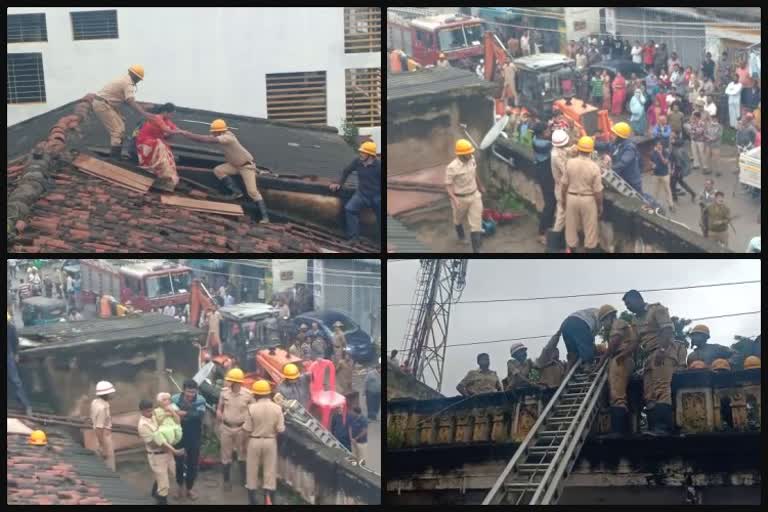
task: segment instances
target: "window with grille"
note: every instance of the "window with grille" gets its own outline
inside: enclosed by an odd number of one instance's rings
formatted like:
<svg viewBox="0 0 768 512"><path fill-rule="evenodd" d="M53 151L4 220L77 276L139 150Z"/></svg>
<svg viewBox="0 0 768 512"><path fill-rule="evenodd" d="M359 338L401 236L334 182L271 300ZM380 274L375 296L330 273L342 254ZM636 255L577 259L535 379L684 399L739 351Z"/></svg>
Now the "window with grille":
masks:
<svg viewBox="0 0 768 512"><path fill-rule="evenodd" d="M345 25L345 53L381 52L381 32L382 16L381 9L377 7L349 7L344 9Z"/></svg>
<svg viewBox="0 0 768 512"><path fill-rule="evenodd" d="M7 16L7 43L36 42L43 41L47 41L47 34L45 14L13 14Z"/></svg>
<svg viewBox="0 0 768 512"><path fill-rule="evenodd" d="M266 74L267 96L267 110L269 119L305 124L320 125L327 125L326 78L326 71Z"/></svg>
<svg viewBox="0 0 768 512"><path fill-rule="evenodd" d="M72 12L71 16L74 40L109 39L118 37L117 14L116 10Z"/></svg>
<svg viewBox="0 0 768 512"><path fill-rule="evenodd" d="M346 119L348 123L359 128L364 128L380 126L381 108L381 68L370 68L368 69L346 69Z"/></svg>
<svg viewBox="0 0 768 512"><path fill-rule="evenodd" d="M44 74L43 73L42 53L8 53L7 58L7 104L46 102Z"/></svg>

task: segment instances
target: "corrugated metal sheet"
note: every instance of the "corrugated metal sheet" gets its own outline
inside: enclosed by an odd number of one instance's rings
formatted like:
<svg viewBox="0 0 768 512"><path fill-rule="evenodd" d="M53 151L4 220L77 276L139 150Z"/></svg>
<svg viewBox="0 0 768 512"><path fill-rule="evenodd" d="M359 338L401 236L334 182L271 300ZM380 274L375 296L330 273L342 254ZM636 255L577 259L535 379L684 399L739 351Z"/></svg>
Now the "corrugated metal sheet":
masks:
<svg viewBox="0 0 768 512"><path fill-rule="evenodd" d="M393 247L396 253L427 253L431 251L419 241L415 233L409 230L399 221L392 217L387 217L387 245Z"/></svg>
<svg viewBox="0 0 768 512"><path fill-rule="evenodd" d="M459 89L477 88L479 92L493 88L494 84L479 79L475 73L454 67L447 68L431 68L416 72L393 74L387 74L387 101L419 96L424 95L438 94Z"/></svg>

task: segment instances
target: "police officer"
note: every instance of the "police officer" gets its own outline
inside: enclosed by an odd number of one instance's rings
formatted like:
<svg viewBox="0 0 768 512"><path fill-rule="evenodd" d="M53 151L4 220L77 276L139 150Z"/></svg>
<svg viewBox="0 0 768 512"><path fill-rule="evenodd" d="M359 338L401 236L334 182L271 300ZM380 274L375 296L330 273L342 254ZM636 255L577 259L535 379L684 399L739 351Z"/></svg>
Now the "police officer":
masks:
<svg viewBox="0 0 768 512"><path fill-rule="evenodd" d="M761 336L759 335L754 340L747 338L742 339L731 346L735 353L730 362L732 368L736 370L743 369L746 358L753 356L759 359L761 358Z"/></svg>
<svg viewBox="0 0 768 512"><path fill-rule="evenodd" d="M521 343L515 343L510 349L511 358L507 363L508 372L504 389L507 390L513 390L522 385L533 385L528 377L533 364L527 357L527 348Z"/></svg>
<svg viewBox="0 0 768 512"><path fill-rule="evenodd" d="M611 143L598 142L595 147L599 151L610 151L613 172L615 172L637 191L642 194L642 177L639 152L635 143L630 140L632 130L628 123L621 122L611 126L611 131L613 135Z"/></svg>
<svg viewBox="0 0 768 512"><path fill-rule="evenodd" d="M539 372L539 378L538 385L544 389L545 404L551 397L560 385L565 375L567 366L565 362L559 360L559 352L557 345L559 338L559 334L551 338L542 351L534 366Z"/></svg>
<svg viewBox="0 0 768 512"><path fill-rule="evenodd" d="M252 387L252 392L257 397L256 401L248 406L248 410L243 428L249 435L247 458L247 481L246 486L248 490L249 504L257 504L258 481L259 469L263 467L263 488L265 492L265 504L271 505L273 496L276 486L278 453L277 446L277 434L285 432L285 426L282 408L270 399L271 387L267 380L257 380Z"/></svg>
<svg viewBox="0 0 768 512"><path fill-rule="evenodd" d="M688 367L694 361L701 360L708 368L714 360L719 358L728 359L734 355L735 351L728 347L719 344L707 343L707 341L710 337L710 330L705 324L700 324L693 327L689 334L694 350L688 355L687 360Z"/></svg>
<svg viewBox="0 0 768 512"><path fill-rule="evenodd" d="M628 310L637 316L636 324L640 347L647 354L643 371L643 391L650 435L668 435L673 427L673 420L671 400L671 385L672 375L678 363L676 357L676 349L674 345L674 328L667 308L658 303L646 304L638 290L630 290L622 298Z"/></svg>
<svg viewBox="0 0 768 512"><path fill-rule="evenodd" d="M631 324L617 317L617 311L612 305L604 305L599 308L598 317L603 331L607 333L608 348L601 360L608 358L608 376L611 423L611 437L615 437L629 432L628 414L627 386L634 369L634 354L639 344L636 331Z"/></svg>
<svg viewBox="0 0 768 512"><path fill-rule="evenodd" d="M566 243L572 251L579 245L578 231L583 228L584 234L584 245L587 250L594 252L599 242L598 228L598 218L602 215L603 207L603 187L601 173L597 164L591 160L591 154L595 148L593 138L585 136L580 138L577 144L579 155L567 161L565 172L561 178L561 195L565 211Z"/></svg>
<svg viewBox="0 0 768 512"><path fill-rule="evenodd" d="M346 349L347 343L345 335L343 331L343 325L341 321L336 321L333 325L334 329L333 340L333 344L334 360L336 361L340 359L342 354Z"/></svg>
<svg viewBox="0 0 768 512"><path fill-rule="evenodd" d="M552 134L551 170L555 184L556 209L554 225L551 230L557 232L563 232L565 225L565 211L563 206L561 178L564 173L567 160L568 159L567 150L570 140L568 133L564 130L560 129L556 129Z"/></svg>
<svg viewBox="0 0 768 512"><path fill-rule="evenodd" d="M243 484L246 480L245 464L247 435L243 429L248 406L253 402L253 396L242 386L245 377L243 371L238 368L233 368L227 372L225 380L231 384L222 388L218 402L216 414L217 420L221 422L220 429L221 453L223 477L223 487L225 491L231 490L230 471L233 450L237 452L238 463Z"/></svg>
<svg viewBox="0 0 768 512"><path fill-rule="evenodd" d="M470 370L468 373L457 386L457 391L463 396L472 396L477 394L494 392L502 390L498 377L495 371L489 370L489 355L486 353L481 353L477 355L477 362L479 369Z"/></svg>
<svg viewBox="0 0 768 512"><path fill-rule="evenodd" d="M714 203L707 206L703 217L706 223L705 228L708 238L722 244L727 248L728 246L728 228L731 221L731 216L730 209L724 203L724 193L718 190L715 194L715 199Z"/></svg>
<svg viewBox="0 0 768 512"><path fill-rule="evenodd" d="M465 240L465 235L463 223L466 219L470 225L472 249L475 254L479 252L483 234L482 225L482 195L485 191L476 171L476 162L473 156L475 149L469 141L464 139L459 139L455 145L456 158L446 167L445 185L452 205L454 226L459 240Z"/></svg>
<svg viewBox="0 0 768 512"><path fill-rule="evenodd" d="M107 465L113 472L116 471L114 448L111 434L112 426L110 406L109 402L113 397L116 391L113 385L107 381L99 381L96 386L96 397L91 404L91 415L92 425L97 438L99 454L104 458Z"/></svg>

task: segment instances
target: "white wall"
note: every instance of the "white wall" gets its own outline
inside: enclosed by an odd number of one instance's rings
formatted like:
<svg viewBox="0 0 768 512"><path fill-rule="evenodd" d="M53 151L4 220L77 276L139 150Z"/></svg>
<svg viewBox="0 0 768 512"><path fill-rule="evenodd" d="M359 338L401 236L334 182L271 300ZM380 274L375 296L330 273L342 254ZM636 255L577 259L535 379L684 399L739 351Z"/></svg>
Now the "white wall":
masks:
<svg viewBox="0 0 768 512"><path fill-rule="evenodd" d="M108 81L124 73L132 63L143 64L146 78L138 85L137 100L159 102L170 101L182 106L257 117L267 117L265 75L269 73L326 71L328 125L339 127L345 113L345 68L381 68L381 53L344 54L344 8L117 8L119 39L73 41L70 12L95 10L100 8L43 8L11 7L7 14L46 13L48 42L7 44L7 53L42 52L47 101L43 104L9 104L7 110L7 126L55 108L91 92L96 92ZM361 129L361 133L371 133L380 146L380 126L370 130Z"/></svg>
<svg viewBox="0 0 768 512"><path fill-rule="evenodd" d="M308 260L304 259L272 259L272 266L273 288L274 292L281 292L285 290L293 288L296 283L307 283L307 274ZM293 272L290 279L281 279L281 272Z"/></svg>
<svg viewBox="0 0 768 512"><path fill-rule="evenodd" d="M566 7L564 9L566 28L566 41L574 40L577 41L582 37L584 37L594 32L599 32L600 28L600 23L599 8L591 7ZM574 29L574 22L581 22L586 24L584 29L578 31Z"/></svg>

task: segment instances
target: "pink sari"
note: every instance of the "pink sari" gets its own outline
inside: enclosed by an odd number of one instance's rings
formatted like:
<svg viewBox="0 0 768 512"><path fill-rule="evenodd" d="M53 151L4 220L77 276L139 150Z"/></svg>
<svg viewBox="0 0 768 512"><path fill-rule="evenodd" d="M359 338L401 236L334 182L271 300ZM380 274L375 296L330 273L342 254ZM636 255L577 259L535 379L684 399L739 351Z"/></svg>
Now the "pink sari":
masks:
<svg viewBox="0 0 768 512"><path fill-rule="evenodd" d="M608 111L610 110L611 106L611 88L610 79L606 74L603 78L603 102L602 109Z"/></svg>
<svg viewBox="0 0 768 512"><path fill-rule="evenodd" d="M618 74L613 81L612 115L620 115L623 111L626 95L626 81L624 77Z"/></svg>

